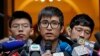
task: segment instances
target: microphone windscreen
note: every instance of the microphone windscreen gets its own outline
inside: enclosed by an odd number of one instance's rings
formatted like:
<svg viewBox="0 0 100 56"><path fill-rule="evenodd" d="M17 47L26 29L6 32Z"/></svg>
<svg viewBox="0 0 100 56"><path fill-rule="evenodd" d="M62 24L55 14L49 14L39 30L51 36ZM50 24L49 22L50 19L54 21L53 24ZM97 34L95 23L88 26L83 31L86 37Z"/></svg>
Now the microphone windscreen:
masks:
<svg viewBox="0 0 100 56"><path fill-rule="evenodd" d="M97 41L94 45L94 49L97 50L99 50L100 49L100 45Z"/></svg>
<svg viewBox="0 0 100 56"><path fill-rule="evenodd" d="M68 43L64 42L61 42L60 45L61 52L62 50L63 52L66 51L70 53L72 52L72 48L71 47Z"/></svg>
<svg viewBox="0 0 100 56"><path fill-rule="evenodd" d="M11 51L18 48L22 47L25 43L25 41L19 40L13 40L11 41L3 42L2 45L3 50L6 51Z"/></svg>
<svg viewBox="0 0 100 56"><path fill-rule="evenodd" d="M95 35L95 37L98 43L100 44L100 32L97 32Z"/></svg>

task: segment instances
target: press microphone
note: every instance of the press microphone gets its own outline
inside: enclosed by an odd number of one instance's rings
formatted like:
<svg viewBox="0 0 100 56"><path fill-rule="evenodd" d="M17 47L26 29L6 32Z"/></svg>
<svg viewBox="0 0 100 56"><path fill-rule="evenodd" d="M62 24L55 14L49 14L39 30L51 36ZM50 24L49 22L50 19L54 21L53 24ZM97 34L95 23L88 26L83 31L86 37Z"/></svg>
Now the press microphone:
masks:
<svg viewBox="0 0 100 56"><path fill-rule="evenodd" d="M40 52L41 48L40 45L36 44L32 44L31 46L30 44L29 51L29 55L32 56L41 56Z"/></svg>
<svg viewBox="0 0 100 56"><path fill-rule="evenodd" d="M53 53L53 56L71 56L66 52L59 52L57 53Z"/></svg>
<svg viewBox="0 0 100 56"><path fill-rule="evenodd" d="M45 52L51 53L52 46L52 42L48 40L47 42L46 40L45 47Z"/></svg>
<svg viewBox="0 0 100 56"><path fill-rule="evenodd" d="M87 55L85 56L89 55L89 52L87 48L82 45L78 46L74 47L74 48L72 52L72 56L84 56Z"/></svg>
<svg viewBox="0 0 100 56"><path fill-rule="evenodd" d="M60 42L60 47L61 51L65 52L63 51L70 53L71 55L72 49L71 47L68 43L64 42Z"/></svg>
<svg viewBox="0 0 100 56"><path fill-rule="evenodd" d="M20 40L10 40L12 41L8 41L1 43L1 50L4 51L11 51L21 47L24 46L25 42L26 41Z"/></svg>
<svg viewBox="0 0 100 56"><path fill-rule="evenodd" d="M97 32L95 35L95 37L97 41L99 44L100 46L100 32Z"/></svg>
<svg viewBox="0 0 100 56"><path fill-rule="evenodd" d="M92 55L96 56L100 56L100 32L97 32L95 35L96 40L97 40L94 44L94 50Z"/></svg>
<svg viewBox="0 0 100 56"><path fill-rule="evenodd" d="M100 46L98 42L95 42L94 45L94 49L98 51L99 49L100 51Z"/></svg>
<svg viewBox="0 0 100 56"><path fill-rule="evenodd" d="M100 50L100 32L97 32L95 35L95 37L97 41L94 45L94 49L96 50Z"/></svg>
<svg viewBox="0 0 100 56"><path fill-rule="evenodd" d="M78 40L78 43L81 44L82 44L89 49L90 56L92 52L93 54L94 56L94 52L96 54L100 48L100 44L98 43L98 39L97 42L93 43L87 40L80 37ZM97 37L96 36L98 36L98 35L99 33L94 34L96 35L95 37L97 38L95 39L99 38Z"/></svg>

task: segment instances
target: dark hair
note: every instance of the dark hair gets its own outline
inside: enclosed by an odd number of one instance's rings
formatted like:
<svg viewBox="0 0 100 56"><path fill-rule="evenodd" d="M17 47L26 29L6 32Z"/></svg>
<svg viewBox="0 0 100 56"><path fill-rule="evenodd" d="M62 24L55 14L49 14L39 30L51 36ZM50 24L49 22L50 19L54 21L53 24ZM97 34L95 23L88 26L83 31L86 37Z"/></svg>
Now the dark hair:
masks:
<svg viewBox="0 0 100 56"><path fill-rule="evenodd" d="M20 19L24 18L28 20L30 24L30 27L32 27L32 18L31 17L27 12L23 11L15 11L12 15L9 21L9 27L11 28L12 21L16 19Z"/></svg>
<svg viewBox="0 0 100 56"><path fill-rule="evenodd" d="M61 11L61 10L56 7L50 6L48 6L44 8L40 13L38 17L38 25L40 22L42 17L50 17L55 16L59 17L60 24L61 26L64 25L64 21L63 17L64 19L63 14Z"/></svg>
<svg viewBox="0 0 100 56"><path fill-rule="evenodd" d="M86 26L90 28L92 33L93 29L94 29L94 21L91 19L93 18L91 18L86 14L79 14L74 17L73 18L70 23L70 27L71 29L76 25Z"/></svg>

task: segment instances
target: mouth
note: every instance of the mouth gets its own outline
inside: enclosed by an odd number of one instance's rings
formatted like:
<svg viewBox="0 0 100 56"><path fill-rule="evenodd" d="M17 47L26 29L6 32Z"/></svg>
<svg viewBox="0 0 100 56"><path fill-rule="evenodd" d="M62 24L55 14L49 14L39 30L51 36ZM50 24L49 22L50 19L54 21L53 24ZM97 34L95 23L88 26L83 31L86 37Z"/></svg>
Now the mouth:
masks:
<svg viewBox="0 0 100 56"><path fill-rule="evenodd" d="M46 33L47 38L48 37L52 37L53 35L53 33Z"/></svg>
<svg viewBox="0 0 100 56"><path fill-rule="evenodd" d="M23 39L25 35L24 34L20 34L16 36L16 39Z"/></svg>

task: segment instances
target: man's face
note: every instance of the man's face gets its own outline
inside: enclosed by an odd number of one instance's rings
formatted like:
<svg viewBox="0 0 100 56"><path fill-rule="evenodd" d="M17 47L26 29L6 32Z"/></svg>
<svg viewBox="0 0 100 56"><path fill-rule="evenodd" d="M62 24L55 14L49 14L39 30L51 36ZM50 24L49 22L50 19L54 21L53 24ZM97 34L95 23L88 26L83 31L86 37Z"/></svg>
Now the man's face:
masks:
<svg viewBox="0 0 100 56"><path fill-rule="evenodd" d="M60 26L59 18L57 16L53 16L51 17L42 17L42 18L38 27L38 29L40 33L44 40L56 40L58 38L59 34L63 32L63 27Z"/></svg>
<svg viewBox="0 0 100 56"><path fill-rule="evenodd" d="M91 29L89 28L90 27L77 25L72 28L74 29L71 29L70 34L71 39L75 40L76 39L80 37L81 37L88 40L90 38L91 34Z"/></svg>
<svg viewBox="0 0 100 56"><path fill-rule="evenodd" d="M10 32L13 34L11 35L17 39L19 39L26 40L30 35L31 34L33 33L33 30L30 26L30 24L28 20L24 18L20 19L17 19L13 20L11 25Z"/></svg>

